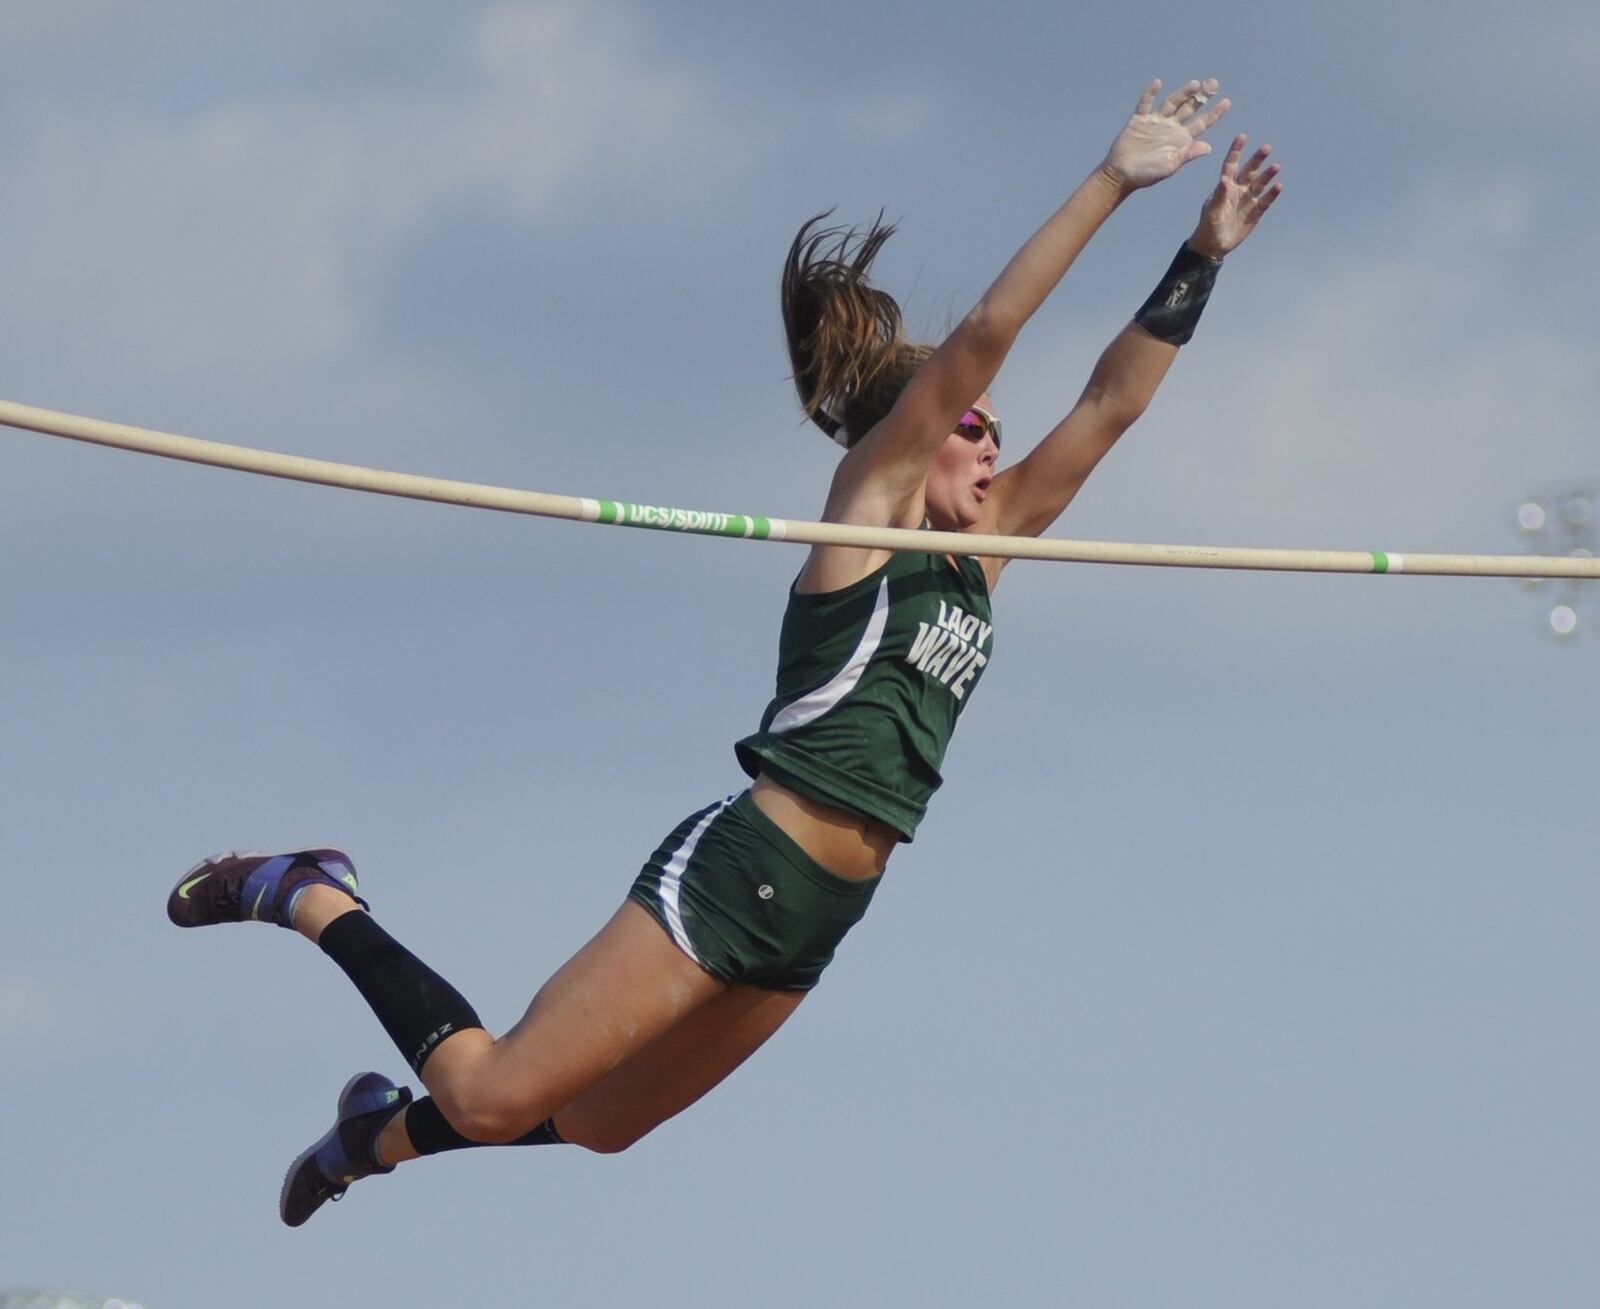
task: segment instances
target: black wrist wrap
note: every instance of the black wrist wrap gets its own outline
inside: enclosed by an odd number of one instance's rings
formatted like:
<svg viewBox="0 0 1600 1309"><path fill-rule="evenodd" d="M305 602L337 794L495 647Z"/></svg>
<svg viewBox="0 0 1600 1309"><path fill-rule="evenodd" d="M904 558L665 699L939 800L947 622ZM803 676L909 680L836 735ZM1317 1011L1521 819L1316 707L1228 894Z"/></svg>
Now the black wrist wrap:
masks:
<svg viewBox="0 0 1600 1309"><path fill-rule="evenodd" d="M1184 242L1161 281L1135 315L1134 321L1157 339L1179 346L1189 342L1209 297L1222 262L1202 255Z"/></svg>

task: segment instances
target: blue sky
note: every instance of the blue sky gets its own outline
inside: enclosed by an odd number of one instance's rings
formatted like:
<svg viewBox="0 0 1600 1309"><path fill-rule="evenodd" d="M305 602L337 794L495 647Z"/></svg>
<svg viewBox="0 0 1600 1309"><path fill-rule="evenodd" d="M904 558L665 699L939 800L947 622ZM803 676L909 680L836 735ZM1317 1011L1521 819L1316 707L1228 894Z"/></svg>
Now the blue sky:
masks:
<svg viewBox="0 0 1600 1309"><path fill-rule="evenodd" d="M342 976L301 942L263 928L179 935L161 913L173 877L210 850L335 842L353 853L379 916L502 1027L615 906L640 862L682 815L739 784L731 747L766 703L793 548L622 533L371 498L160 461L0 431L0 1046L0 1286L73 1285L162 1309L537 1298L541 1304L1456 1306L1586 1303L1600 1274L1594 1055L1596 608L1570 642L1547 640L1544 599L1511 582L1227 575L1017 564L997 594L997 659L952 748L945 791L820 990L768 1048L702 1104L622 1157L488 1151L417 1163L291 1233L274 1216L282 1167L321 1130L348 1075L401 1064ZM819 511L834 448L797 418L776 316L776 274L794 228L817 209L903 219L880 271L925 334L957 316L1098 158L1149 77L1218 76L1237 107L1224 125L1278 148L1286 196L1223 274L1205 322L1154 405L1055 529L1059 535L1198 543L1516 552L1512 508L1532 488L1600 475L1592 337L1597 195L1585 95L1600 19L1578 4L1140 7L697 4L276 4L15 0L2 11L0 396L268 449L552 491L805 518ZM1054 423L1185 234L1212 178L1205 160L1119 211L1023 337L994 390L1013 450Z"/></svg>

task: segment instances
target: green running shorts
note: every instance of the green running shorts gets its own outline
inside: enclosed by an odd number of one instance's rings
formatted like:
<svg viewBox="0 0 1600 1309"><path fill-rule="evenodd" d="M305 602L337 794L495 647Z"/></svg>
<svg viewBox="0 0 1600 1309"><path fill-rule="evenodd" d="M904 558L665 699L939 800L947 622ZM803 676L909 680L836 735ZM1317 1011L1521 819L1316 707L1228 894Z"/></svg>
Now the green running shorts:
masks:
<svg viewBox="0 0 1600 1309"><path fill-rule="evenodd" d="M783 991L806 991L814 987L844 936L864 915L880 879L849 879L824 869L758 808L747 790L689 816L664 840L632 885L628 897L652 915L686 955L719 980Z"/></svg>

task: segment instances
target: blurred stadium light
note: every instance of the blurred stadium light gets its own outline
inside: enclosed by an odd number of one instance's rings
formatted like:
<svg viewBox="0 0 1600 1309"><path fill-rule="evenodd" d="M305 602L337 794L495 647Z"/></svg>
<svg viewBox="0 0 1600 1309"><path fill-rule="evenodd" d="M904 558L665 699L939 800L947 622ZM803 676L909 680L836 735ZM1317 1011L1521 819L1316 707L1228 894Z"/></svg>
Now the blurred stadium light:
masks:
<svg viewBox="0 0 1600 1309"><path fill-rule="evenodd" d="M1593 557L1600 548L1600 483L1570 483L1546 486L1525 497L1515 511L1516 525L1530 554ZM1542 599L1547 630L1557 638L1568 639L1579 634L1586 621L1593 628L1597 616L1594 589L1578 579L1554 580L1531 580L1523 584Z"/></svg>

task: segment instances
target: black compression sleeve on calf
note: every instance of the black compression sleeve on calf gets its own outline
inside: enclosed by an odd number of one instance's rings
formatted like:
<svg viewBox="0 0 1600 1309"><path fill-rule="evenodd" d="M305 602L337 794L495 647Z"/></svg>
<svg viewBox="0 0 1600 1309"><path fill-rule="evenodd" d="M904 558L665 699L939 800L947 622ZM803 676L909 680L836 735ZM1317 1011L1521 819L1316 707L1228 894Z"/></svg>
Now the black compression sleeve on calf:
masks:
<svg viewBox="0 0 1600 1309"><path fill-rule="evenodd" d="M1135 322L1156 338L1177 346L1185 345L1191 339L1210 294L1222 261L1199 254L1186 240L1159 284L1133 318Z"/></svg>
<svg viewBox="0 0 1600 1309"><path fill-rule="evenodd" d="M442 1039L460 1030L483 1027L480 1019L467 1001L449 984L398 943L365 912L349 912L331 921L321 934L320 947L348 975L415 1072L419 1072Z"/></svg>
<svg viewBox="0 0 1600 1309"><path fill-rule="evenodd" d="M483 1145L463 1136L450 1125L431 1097L425 1097L411 1104L406 1111L405 1128L412 1145L421 1156ZM523 1136L504 1144L515 1145L556 1144L564 1143L551 1118Z"/></svg>

